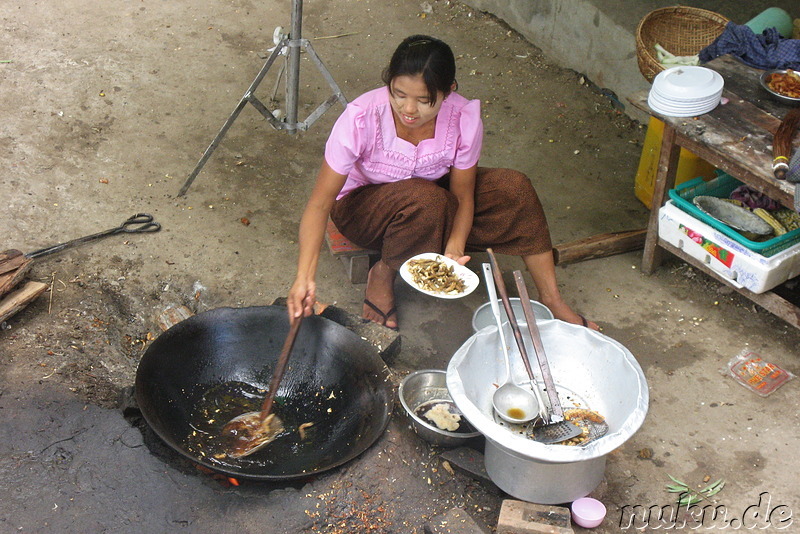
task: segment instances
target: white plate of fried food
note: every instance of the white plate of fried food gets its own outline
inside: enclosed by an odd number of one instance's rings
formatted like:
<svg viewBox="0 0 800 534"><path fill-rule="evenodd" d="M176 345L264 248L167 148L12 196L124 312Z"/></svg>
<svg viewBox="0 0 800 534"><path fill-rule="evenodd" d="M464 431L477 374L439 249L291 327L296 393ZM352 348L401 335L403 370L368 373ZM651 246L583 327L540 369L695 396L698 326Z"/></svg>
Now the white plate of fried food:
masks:
<svg viewBox="0 0 800 534"><path fill-rule="evenodd" d="M410 285L421 292L438 298L449 299L461 298L470 294L479 284L479 278L474 272L443 255L435 253L424 253L415 256L406 261L400 268L401 277Z"/></svg>

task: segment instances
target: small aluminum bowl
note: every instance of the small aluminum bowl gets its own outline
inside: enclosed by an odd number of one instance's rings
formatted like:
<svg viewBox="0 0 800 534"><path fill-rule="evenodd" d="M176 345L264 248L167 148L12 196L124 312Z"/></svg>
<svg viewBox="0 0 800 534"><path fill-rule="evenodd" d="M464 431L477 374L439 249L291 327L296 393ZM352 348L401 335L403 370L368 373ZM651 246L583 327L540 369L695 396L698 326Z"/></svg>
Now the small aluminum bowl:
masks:
<svg viewBox="0 0 800 534"><path fill-rule="evenodd" d="M760 85L776 100L784 104L795 106L800 105L800 98L795 98L781 94L771 89L768 84L774 74L785 74L787 70L769 70L762 73L759 79L760 81Z"/></svg>
<svg viewBox="0 0 800 534"><path fill-rule="evenodd" d="M433 406L432 401L442 401L450 404L452 409L457 409L447 389L446 382L446 372L442 370L420 370L411 373L404 378L399 387L398 395L401 403L412 423L412 427L419 436L432 444L444 447L453 447L467 445L483 435L471 426L462 415L461 426L466 425L465 432L443 430L423 419L415 412L423 405L429 403Z"/></svg>

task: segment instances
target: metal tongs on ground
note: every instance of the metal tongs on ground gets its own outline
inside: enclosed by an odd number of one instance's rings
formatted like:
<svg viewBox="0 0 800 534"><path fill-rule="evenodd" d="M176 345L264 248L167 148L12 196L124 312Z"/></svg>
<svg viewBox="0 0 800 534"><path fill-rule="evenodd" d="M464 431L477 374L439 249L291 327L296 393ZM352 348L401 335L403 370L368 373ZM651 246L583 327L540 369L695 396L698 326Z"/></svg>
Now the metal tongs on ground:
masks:
<svg viewBox="0 0 800 534"><path fill-rule="evenodd" d="M119 226L114 228L51 246L25 254L29 258L36 258L54 253L81 244L107 236L122 233L146 233L157 232L161 229L161 225L155 221L152 215L144 213L137 213L126 220Z"/></svg>
<svg viewBox="0 0 800 534"><path fill-rule="evenodd" d="M533 432L529 431L534 439L543 443L558 443L582 435L582 429L564 419L561 407L548 365L542 366L544 352L539 353L541 342L528 295L523 282L522 286L524 294L519 294L523 310L531 310L530 316L526 312L526 320L532 336L535 353L541 369L551 407L548 409L541 400L541 415L543 424L533 424ZM539 389L533 374L526 348L521 331L517 322L495 257L491 249L487 249L494 276L516 340L528 373L535 391ZM521 273L517 280L522 280ZM559 412L554 415L553 411Z"/></svg>
<svg viewBox="0 0 800 534"><path fill-rule="evenodd" d="M298 333L303 317L302 315L293 320L275 367L261 411L249 412L240 415L232 419L223 427L222 434L228 441L228 446L225 452L232 458L241 458L254 453L273 441L284 429L282 422L275 414L271 412L275 395L287 368L288 360Z"/></svg>

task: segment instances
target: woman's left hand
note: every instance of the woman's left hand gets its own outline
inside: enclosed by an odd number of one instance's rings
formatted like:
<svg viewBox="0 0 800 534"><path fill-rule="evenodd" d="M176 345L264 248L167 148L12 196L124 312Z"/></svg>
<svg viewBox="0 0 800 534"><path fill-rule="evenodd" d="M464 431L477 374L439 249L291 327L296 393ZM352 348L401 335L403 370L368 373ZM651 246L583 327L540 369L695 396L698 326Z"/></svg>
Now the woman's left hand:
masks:
<svg viewBox="0 0 800 534"><path fill-rule="evenodd" d="M459 253L451 253L447 252L443 255L455 261L460 265L465 265L471 258L471 256L464 255Z"/></svg>

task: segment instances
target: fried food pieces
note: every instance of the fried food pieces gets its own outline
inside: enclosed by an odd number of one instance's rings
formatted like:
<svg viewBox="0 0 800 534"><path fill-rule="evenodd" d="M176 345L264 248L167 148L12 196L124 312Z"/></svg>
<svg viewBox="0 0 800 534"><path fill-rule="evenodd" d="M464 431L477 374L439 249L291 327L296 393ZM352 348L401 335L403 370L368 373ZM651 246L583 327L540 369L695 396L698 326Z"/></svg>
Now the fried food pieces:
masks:
<svg viewBox="0 0 800 534"><path fill-rule="evenodd" d="M414 282L422 289L428 291L449 294L456 294L464 292L466 288L464 281L454 272L454 268L439 260L439 255L436 259L421 259L411 260L407 266Z"/></svg>
<svg viewBox="0 0 800 534"><path fill-rule="evenodd" d="M789 69L784 73L776 72L770 76L767 82L768 87L775 92L791 98L800 98L800 73Z"/></svg>

